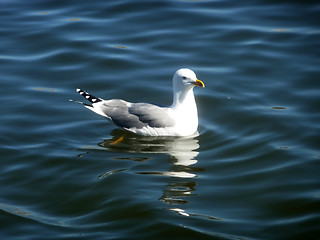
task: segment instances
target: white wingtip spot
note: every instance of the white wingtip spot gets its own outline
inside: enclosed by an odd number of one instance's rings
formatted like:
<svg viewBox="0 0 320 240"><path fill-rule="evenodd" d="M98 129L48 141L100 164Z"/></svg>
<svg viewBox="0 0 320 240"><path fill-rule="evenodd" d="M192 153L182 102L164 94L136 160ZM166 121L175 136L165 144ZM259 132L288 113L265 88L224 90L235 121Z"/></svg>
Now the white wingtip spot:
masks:
<svg viewBox="0 0 320 240"><path fill-rule="evenodd" d="M90 101L95 102L97 101L97 99L93 99Z"/></svg>
<svg viewBox="0 0 320 240"><path fill-rule="evenodd" d="M84 97L87 99L89 99L91 97L88 95Z"/></svg>
<svg viewBox="0 0 320 240"><path fill-rule="evenodd" d="M78 88L78 89L75 90L77 91L78 93L82 90Z"/></svg>

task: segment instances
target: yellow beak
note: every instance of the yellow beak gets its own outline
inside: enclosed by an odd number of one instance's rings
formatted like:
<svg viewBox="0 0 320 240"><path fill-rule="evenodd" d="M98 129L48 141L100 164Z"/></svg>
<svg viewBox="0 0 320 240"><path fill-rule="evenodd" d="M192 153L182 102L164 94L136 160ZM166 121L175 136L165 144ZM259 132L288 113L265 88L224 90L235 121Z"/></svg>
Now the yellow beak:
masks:
<svg viewBox="0 0 320 240"><path fill-rule="evenodd" d="M203 82L201 80L197 79L196 82L193 82L193 85L198 86L204 88L205 86Z"/></svg>

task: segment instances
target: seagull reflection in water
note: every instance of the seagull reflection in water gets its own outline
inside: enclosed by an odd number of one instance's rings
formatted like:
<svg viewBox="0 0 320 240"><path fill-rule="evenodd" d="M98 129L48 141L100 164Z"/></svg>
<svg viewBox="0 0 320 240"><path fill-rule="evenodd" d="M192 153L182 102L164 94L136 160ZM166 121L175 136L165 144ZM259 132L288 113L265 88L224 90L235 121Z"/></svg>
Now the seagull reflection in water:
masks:
<svg viewBox="0 0 320 240"><path fill-rule="evenodd" d="M173 164L168 171L154 171L136 172L136 174L144 174L166 176L171 177L162 195L159 200L169 204L183 204L190 203L183 198L193 196L192 192L194 191L197 184L194 178L197 177L196 172L203 171L203 169L194 166L197 162L196 158L198 155L199 144L197 139L198 133L189 137L150 137L140 136L120 129L116 129L110 134L114 137L111 139L107 139L99 144L100 146L105 148L109 151L128 153L141 153L145 154L152 153L169 154L169 161ZM144 161L150 159L147 157L127 157L119 159L125 159L137 161ZM100 175L100 177L104 177L119 171L118 169L117 170ZM125 171L124 169L120 171Z"/></svg>

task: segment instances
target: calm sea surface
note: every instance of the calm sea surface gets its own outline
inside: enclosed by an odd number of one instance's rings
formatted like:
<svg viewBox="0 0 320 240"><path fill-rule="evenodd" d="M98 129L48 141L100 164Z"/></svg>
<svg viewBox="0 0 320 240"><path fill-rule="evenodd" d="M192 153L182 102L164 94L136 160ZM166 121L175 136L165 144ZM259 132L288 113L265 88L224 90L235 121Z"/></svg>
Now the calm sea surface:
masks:
<svg viewBox="0 0 320 240"><path fill-rule="evenodd" d="M320 29L319 25L320 5L317 1L184 1L132 1L126 0L106 1L0 0L0 93L1 106L0 129L0 239L46 240L51 239L160 239L320 239ZM82 88L102 98L121 98L135 102L143 101L170 105L172 100L172 74L181 67L191 68L206 85L205 89L195 88L199 115L199 136L187 138L154 138L140 137L120 130L105 120L70 100L83 101L74 88ZM123 136L121 143L114 142Z"/></svg>

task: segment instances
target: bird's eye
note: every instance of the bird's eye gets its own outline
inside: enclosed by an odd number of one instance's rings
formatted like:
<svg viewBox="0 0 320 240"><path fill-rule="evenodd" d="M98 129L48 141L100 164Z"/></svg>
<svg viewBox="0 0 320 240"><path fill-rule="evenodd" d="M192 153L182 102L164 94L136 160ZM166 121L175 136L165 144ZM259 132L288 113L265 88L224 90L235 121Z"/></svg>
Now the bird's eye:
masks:
<svg viewBox="0 0 320 240"><path fill-rule="evenodd" d="M182 77L184 80L188 78L184 76Z"/></svg>

